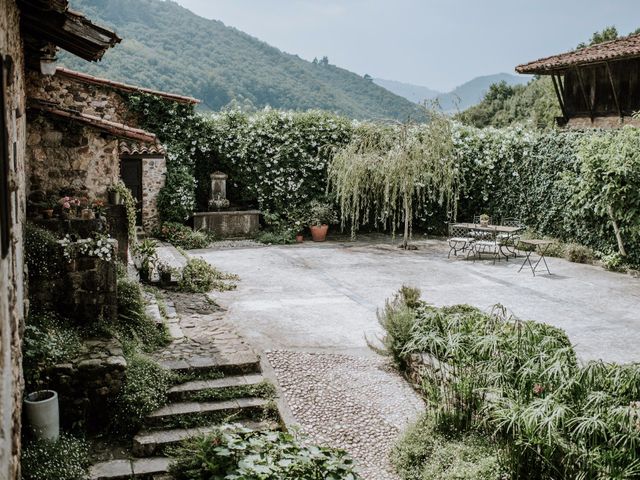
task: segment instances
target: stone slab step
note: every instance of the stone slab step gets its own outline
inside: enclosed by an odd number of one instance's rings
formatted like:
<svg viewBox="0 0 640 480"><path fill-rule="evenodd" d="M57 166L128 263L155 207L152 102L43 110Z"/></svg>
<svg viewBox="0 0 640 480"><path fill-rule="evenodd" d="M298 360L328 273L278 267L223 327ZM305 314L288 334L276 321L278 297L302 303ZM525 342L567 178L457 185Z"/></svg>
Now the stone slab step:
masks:
<svg viewBox="0 0 640 480"><path fill-rule="evenodd" d="M209 390L220 390L239 387L256 385L266 380L261 374L249 374L241 375L229 376L213 380L200 380L190 381L173 387L169 389L168 394L169 400L174 401L184 400L195 394Z"/></svg>
<svg viewBox="0 0 640 480"><path fill-rule="evenodd" d="M89 480L128 480L132 478L143 480L151 480L158 475L167 474L171 459L164 457L152 457L148 458L130 460L126 459L107 461L92 465L89 470Z"/></svg>
<svg viewBox="0 0 640 480"><path fill-rule="evenodd" d="M181 374L216 372L220 372L229 375L256 373L261 372L260 361L258 355L246 352L226 355L221 354L214 357L209 357L197 356L179 360L160 360L160 365L176 373Z"/></svg>
<svg viewBox="0 0 640 480"><path fill-rule="evenodd" d="M179 429L141 431L134 437L132 450L134 455L141 457L154 455L162 451L167 447L176 445L184 440L208 434L216 430L220 425L208 425L210 426ZM273 422L260 422L248 420L234 422L234 425L252 430L272 430L278 428L277 424Z"/></svg>
<svg viewBox="0 0 640 480"><path fill-rule="evenodd" d="M262 412L269 402L265 399L253 397L248 397L231 400L208 402L187 402L171 403L153 412L145 418L145 424L151 427L161 425L166 422L187 422L192 419L201 420L213 417L228 417L251 418L252 415ZM236 421L231 418L231 422Z"/></svg>

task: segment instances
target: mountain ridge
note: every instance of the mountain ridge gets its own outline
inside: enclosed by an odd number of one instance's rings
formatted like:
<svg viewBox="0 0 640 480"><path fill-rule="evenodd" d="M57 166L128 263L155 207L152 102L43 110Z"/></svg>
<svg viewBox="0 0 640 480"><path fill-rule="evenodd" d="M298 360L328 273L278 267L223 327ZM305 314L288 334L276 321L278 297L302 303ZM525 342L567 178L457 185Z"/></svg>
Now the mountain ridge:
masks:
<svg viewBox="0 0 640 480"><path fill-rule="evenodd" d="M97 22L110 28L114 28L123 39L122 43L106 53L102 61L96 64L82 62L69 55L61 54L61 63L69 68L91 74L146 87L194 96L202 100L204 109L215 110L234 105L249 109L269 107L295 110L322 109L359 119L391 119L400 120L424 118L424 113L417 105L375 84L368 79L327 62L312 63L278 49L233 27L226 26L221 21L205 19L172 1L150 0L71 0L73 8L86 14Z"/></svg>
<svg viewBox="0 0 640 480"><path fill-rule="evenodd" d="M374 82L415 103L422 103L426 101L437 101L441 109L449 114L464 110L480 103L491 84L503 81L512 86L527 83L532 77L523 75L515 75L503 72L495 74L478 76L458 86L449 92L439 92L428 87L402 82L375 78Z"/></svg>

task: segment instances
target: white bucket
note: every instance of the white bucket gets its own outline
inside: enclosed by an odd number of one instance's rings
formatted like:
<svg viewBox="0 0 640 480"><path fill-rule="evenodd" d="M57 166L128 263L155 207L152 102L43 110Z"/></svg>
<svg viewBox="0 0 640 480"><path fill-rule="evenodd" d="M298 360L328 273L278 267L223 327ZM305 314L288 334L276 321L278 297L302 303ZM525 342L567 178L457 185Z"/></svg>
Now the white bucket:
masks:
<svg viewBox="0 0 640 480"><path fill-rule="evenodd" d="M58 396L56 392L52 390L42 390L27 395L24 400L25 412L27 422L31 431L36 438L54 441L59 438L59 413Z"/></svg>

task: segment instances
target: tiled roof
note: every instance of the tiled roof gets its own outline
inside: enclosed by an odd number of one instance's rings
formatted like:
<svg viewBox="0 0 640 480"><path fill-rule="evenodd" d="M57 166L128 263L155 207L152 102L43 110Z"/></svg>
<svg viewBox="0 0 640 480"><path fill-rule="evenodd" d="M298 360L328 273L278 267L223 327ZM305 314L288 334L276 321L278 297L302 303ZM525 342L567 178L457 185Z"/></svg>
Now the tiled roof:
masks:
<svg viewBox="0 0 640 480"><path fill-rule="evenodd" d="M156 143L156 138L155 134L123 124L118 123L106 120L102 118L73 110L61 109L58 105L43 101L33 100L29 102L29 108L33 110L39 111L57 118L60 118L80 123L102 131L116 137L151 143Z"/></svg>
<svg viewBox="0 0 640 480"><path fill-rule="evenodd" d="M163 156L165 152L163 145L157 140L153 143L143 143L132 141L119 141L119 152L120 156Z"/></svg>
<svg viewBox="0 0 640 480"><path fill-rule="evenodd" d="M515 70L519 73L534 74L543 74L565 69L575 66L634 57L640 57L640 34L636 34L569 52L544 58L531 62L517 66Z"/></svg>
<svg viewBox="0 0 640 480"><path fill-rule="evenodd" d="M60 75L86 83L106 86L123 91L133 93L139 92L161 97L180 103L195 104L200 103L200 100L192 97L175 94L132 85L98 77L68 69L63 67L58 67L55 75Z"/></svg>

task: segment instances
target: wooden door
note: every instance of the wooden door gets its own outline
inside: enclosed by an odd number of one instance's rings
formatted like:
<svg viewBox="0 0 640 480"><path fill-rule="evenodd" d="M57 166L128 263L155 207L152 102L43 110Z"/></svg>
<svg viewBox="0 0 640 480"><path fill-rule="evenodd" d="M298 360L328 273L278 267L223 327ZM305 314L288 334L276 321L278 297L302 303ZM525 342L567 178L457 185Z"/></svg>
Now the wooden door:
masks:
<svg viewBox="0 0 640 480"><path fill-rule="evenodd" d="M120 168L120 175L122 180L132 193L133 197L137 200L137 212L136 225L142 225L142 204L143 200L142 195L142 163L141 159L121 159Z"/></svg>

